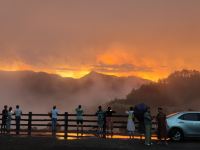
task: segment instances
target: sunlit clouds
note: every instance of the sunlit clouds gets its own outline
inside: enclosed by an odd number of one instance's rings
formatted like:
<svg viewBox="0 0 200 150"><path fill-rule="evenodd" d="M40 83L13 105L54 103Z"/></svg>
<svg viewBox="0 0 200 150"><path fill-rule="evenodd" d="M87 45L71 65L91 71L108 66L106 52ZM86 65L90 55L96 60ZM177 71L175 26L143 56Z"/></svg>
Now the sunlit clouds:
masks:
<svg viewBox="0 0 200 150"><path fill-rule="evenodd" d="M165 77L173 71L183 69L195 69L200 70L200 65L199 61L200 53L200 23L199 19L200 11L199 7L200 1L196 0L191 1L185 0L162 1L158 0L147 1L145 0L125 0L122 4L121 0L97 1L92 0L76 1L58 1L50 0L46 1L32 0L25 0L11 1L0 1L0 70L8 70L12 71L21 70L25 70L42 71L57 74L66 77L80 78L91 71L96 71L102 73L119 76L138 76L156 81L160 78Z"/></svg>

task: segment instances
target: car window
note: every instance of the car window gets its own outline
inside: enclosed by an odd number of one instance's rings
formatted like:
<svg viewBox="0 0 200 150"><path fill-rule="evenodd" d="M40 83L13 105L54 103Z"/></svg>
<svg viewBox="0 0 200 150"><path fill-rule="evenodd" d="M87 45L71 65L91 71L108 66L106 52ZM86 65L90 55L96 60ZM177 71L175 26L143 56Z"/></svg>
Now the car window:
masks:
<svg viewBox="0 0 200 150"><path fill-rule="evenodd" d="M179 117L179 119L183 120L192 121L199 121L199 117L197 113L187 113L189 114L185 114Z"/></svg>

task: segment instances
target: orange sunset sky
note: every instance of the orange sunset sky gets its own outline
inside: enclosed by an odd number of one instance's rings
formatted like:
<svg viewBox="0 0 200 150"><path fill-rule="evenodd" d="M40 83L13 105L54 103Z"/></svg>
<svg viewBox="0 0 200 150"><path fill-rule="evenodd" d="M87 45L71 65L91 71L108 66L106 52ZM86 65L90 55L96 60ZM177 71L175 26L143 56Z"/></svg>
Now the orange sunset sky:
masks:
<svg viewBox="0 0 200 150"><path fill-rule="evenodd" d="M11 70L9 71L21 70L45 71L45 72L58 74L65 77L71 77L78 78L83 76L92 70L102 73L120 76L130 76L135 75L144 78L154 80L165 77L170 73L176 70L185 69L193 69L200 70L200 0L14 0L0 0L0 70Z"/></svg>

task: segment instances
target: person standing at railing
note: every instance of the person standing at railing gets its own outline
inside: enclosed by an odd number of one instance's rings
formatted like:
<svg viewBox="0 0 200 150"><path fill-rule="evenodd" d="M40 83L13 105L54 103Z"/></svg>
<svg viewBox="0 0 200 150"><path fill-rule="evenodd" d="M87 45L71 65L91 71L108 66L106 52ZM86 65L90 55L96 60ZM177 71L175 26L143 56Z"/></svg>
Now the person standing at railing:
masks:
<svg viewBox="0 0 200 150"><path fill-rule="evenodd" d="M163 109L159 107L158 109L158 113L156 117L157 125L157 131L158 141L159 139L158 144L162 144L161 143L163 139L166 145L168 144L167 141L167 128L166 115L163 111Z"/></svg>
<svg viewBox="0 0 200 150"><path fill-rule="evenodd" d="M52 135L55 136L56 134L56 128L58 115L58 111L56 107L57 106L53 106L53 110L52 108L51 113L52 127Z"/></svg>
<svg viewBox="0 0 200 150"><path fill-rule="evenodd" d="M107 133L110 134L111 134L111 139L113 135L113 122L112 117L113 113L117 113L110 108L112 107L108 107L108 108L106 112L106 123Z"/></svg>
<svg viewBox="0 0 200 150"><path fill-rule="evenodd" d="M130 110L125 112L127 113L125 114L128 114L127 129L128 132L131 140L133 138L134 139L135 124L134 123L134 114L133 107L130 107Z"/></svg>
<svg viewBox="0 0 200 150"><path fill-rule="evenodd" d="M20 129L20 123L21 119L22 111L19 106L20 105L16 105L16 109L14 113L15 114L16 128L16 134L19 135Z"/></svg>
<svg viewBox="0 0 200 150"><path fill-rule="evenodd" d="M99 106L98 109L97 113L96 111L97 121L98 127L98 131L97 132L99 133L97 133L99 137L104 137L104 133L105 135L104 131L103 127L104 129L105 119L105 112L103 111L101 106Z"/></svg>
<svg viewBox="0 0 200 150"><path fill-rule="evenodd" d="M6 121L6 125L7 133L10 134L10 129L12 117L13 112L12 114L12 107L9 107L7 120Z"/></svg>
<svg viewBox="0 0 200 150"><path fill-rule="evenodd" d="M77 127L77 137L79 133L79 125L81 128L81 135L83 135L83 114L84 112L81 105L79 105L78 108L75 109L76 113Z"/></svg>
<svg viewBox="0 0 200 150"><path fill-rule="evenodd" d="M150 108L149 106L144 114L144 118L145 130L145 145L150 146L152 145L151 140L152 130L151 132L152 128L152 123L153 117L151 115Z"/></svg>
<svg viewBox="0 0 200 150"><path fill-rule="evenodd" d="M7 105L5 105L3 110L2 113L2 119L1 130L1 134L5 134L6 132L6 122L8 115Z"/></svg>
<svg viewBox="0 0 200 150"><path fill-rule="evenodd" d="M138 131L140 135L140 141L142 141L142 135L146 134L145 133L144 117L144 113L145 113L148 106L146 104L142 103L135 105L134 110L135 119L139 120L138 121Z"/></svg>

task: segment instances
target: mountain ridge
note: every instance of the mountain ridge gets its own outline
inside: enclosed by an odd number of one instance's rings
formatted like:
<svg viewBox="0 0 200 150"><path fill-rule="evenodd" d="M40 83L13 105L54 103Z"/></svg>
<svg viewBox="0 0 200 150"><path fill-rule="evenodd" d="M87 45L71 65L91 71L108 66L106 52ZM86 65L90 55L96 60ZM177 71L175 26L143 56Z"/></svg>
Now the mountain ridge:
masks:
<svg viewBox="0 0 200 150"><path fill-rule="evenodd" d="M138 76L119 76L106 74L95 71L91 71L87 74L79 78L68 77L64 77L58 74L54 73L50 73L43 71L36 71L28 70L14 71L0 70L0 74L5 73L15 73L19 74L26 73L30 74L34 73L39 74L43 74L55 76L66 79L66 78L71 79L78 80L83 78L92 77L90 76L99 77L97 76L106 77L121 78L136 78L144 80L153 82L153 81L146 79L143 78Z"/></svg>
<svg viewBox="0 0 200 150"><path fill-rule="evenodd" d="M89 107L95 105L95 106L107 102L111 99L116 98L120 98L124 97L134 88L139 88L141 85L150 81L135 77L130 78L119 77L101 74L96 72L92 72L83 77L84 78L77 79L62 77L58 75L54 74L49 74L44 72L22 71L0 71L0 90L1 108L5 104L10 105L14 107L15 104L19 104L26 108L27 111L32 110L37 110L42 108L45 110L50 109L52 105L57 105L60 109L64 110L66 109L72 111L72 108L79 104L81 104Z"/></svg>

